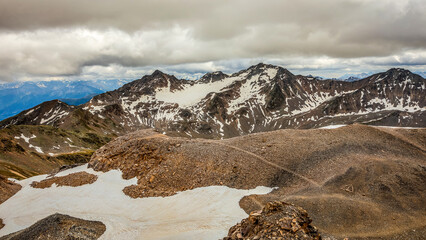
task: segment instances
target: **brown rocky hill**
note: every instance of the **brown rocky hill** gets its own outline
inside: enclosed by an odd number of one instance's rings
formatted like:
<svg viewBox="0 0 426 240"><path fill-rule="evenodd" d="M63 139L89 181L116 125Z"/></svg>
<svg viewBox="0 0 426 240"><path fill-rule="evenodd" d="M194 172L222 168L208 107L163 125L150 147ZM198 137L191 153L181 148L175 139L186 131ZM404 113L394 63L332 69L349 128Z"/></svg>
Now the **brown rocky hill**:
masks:
<svg viewBox="0 0 426 240"><path fill-rule="evenodd" d="M140 131L117 138L98 150L92 157L89 165L96 170L107 171L111 169L121 169L125 179L137 177L139 184L124 188L124 193L132 197L167 196L183 190L212 185L225 185L230 187L247 189L261 186L278 187L269 194L242 198L240 204L247 213L259 210L268 202L277 200L295 204L307 210L321 233L327 236L357 238L389 238L403 235L413 238L425 233L426 211L426 129L397 129L381 128L358 125L352 125L337 129L283 130L254 134L222 140L192 139L166 136L150 130Z"/></svg>
<svg viewBox="0 0 426 240"><path fill-rule="evenodd" d="M213 138L223 138L281 129L312 128L336 124L360 123L374 125L426 127L425 117L426 103L425 94L426 80L420 76L403 69L393 69L353 82L330 80L321 80L294 74L281 67L260 63L242 71L229 75L219 72L209 73L200 79L195 81L178 79L174 76L158 71L129 83L118 89L95 96L86 104L76 107L69 106L59 101L47 102L0 122L0 128L12 125L33 125L46 124L68 130L76 129L101 133L119 135L144 128L154 128L161 132L165 132L179 136Z"/></svg>

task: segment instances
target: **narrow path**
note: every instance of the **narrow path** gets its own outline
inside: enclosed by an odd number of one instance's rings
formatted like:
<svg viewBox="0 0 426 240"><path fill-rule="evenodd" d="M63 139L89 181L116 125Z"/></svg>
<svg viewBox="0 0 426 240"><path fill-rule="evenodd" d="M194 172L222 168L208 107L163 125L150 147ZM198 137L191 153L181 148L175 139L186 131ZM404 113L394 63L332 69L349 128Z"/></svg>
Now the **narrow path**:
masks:
<svg viewBox="0 0 426 240"><path fill-rule="evenodd" d="M238 151L243 152L269 165L287 172L304 180L310 183L315 186L320 187L321 187L321 185L315 181L289 169L281 166L272 162L271 162L263 157L251 152L238 147L226 144L223 143L218 140L209 140L203 139L202 141L210 143L216 144L230 148L231 148ZM137 138L137 140L142 140L156 138L165 137L163 138L168 138L168 136L163 134L155 134L145 137L141 138Z"/></svg>
<svg viewBox="0 0 426 240"><path fill-rule="evenodd" d="M297 173L287 168L281 166L272 162L271 162L263 157L260 156L256 154L240 148L235 146L224 144L217 140L204 140L204 141L224 146L238 151L243 152L250 155L263 162L269 165L285 171L294 175L318 187L322 186L321 185L313 180Z"/></svg>

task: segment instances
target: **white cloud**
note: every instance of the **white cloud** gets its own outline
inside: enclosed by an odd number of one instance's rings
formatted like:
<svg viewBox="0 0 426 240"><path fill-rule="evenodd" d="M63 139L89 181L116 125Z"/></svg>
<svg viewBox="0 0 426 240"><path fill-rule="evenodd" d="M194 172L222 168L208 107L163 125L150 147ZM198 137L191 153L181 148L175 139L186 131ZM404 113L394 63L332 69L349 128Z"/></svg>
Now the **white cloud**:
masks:
<svg viewBox="0 0 426 240"><path fill-rule="evenodd" d="M258 61L275 62L291 69L303 72L322 69L322 72L337 71L351 68L379 68L398 65L425 69L426 33L426 6L422 0L393 0L371 1L366 0L282 1L268 0L204 1L194 0L136 1L124 0L119 2L91 1L76 0L71 3L64 0L49 0L38 2L28 0L16 1L0 0L0 77L0 81L34 79L107 77L116 74L115 78L136 76L153 68L163 68L186 77L197 77L202 72L218 70L238 70Z"/></svg>

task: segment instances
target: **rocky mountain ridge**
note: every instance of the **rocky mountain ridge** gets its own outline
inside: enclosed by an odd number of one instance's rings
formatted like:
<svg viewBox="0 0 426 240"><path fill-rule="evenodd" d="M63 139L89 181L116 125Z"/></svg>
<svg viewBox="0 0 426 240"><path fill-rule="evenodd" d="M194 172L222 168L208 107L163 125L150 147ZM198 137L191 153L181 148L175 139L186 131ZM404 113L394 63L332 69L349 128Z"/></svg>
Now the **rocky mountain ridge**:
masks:
<svg viewBox="0 0 426 240"><path fill-rule="evenodd" d="M386 72L375 74L359 81L349 82L330 80L318 80L294 74L281 67L261 63L231 75L220 72L208 73L197 81L182 80L157 70L151 74L129 83L118 89L95 96L87 103L78 107L67 106L60 102L43 104L0 122L0 127L16 124L45 124L61 127L66 126L68 122L72 122L76 111L82 112L89 118L97 119L103 131L114 133L121 133L149 127L174 135L195 137L222 138L287 128L315 128L336 124L350 124L355 122L374 125L380 125L414 127L426 127L425 119L426 101L425 96L426 80L420 76L403 69L391 69ZM46 108L42 115L36 111Z"/></svg>

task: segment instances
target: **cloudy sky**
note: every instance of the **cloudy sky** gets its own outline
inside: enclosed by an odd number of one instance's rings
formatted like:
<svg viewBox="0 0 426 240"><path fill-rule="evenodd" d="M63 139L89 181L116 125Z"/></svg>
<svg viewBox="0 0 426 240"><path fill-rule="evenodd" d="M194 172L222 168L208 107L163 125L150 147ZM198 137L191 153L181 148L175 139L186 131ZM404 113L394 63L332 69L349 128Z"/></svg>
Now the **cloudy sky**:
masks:
<svg viewBox="0 0 426 240"><path fill-rule="evenodd" d="M139 78L157 68L184 78L195 78L206 72L220 70L228 73L237 71L259 62L265 62L283 66L296 73L337 77L346 73L353 73L382 71L392 67L403 67L415 71L426 71L426 5L424 0L291 0L163 0L145 1L123 0L72 0L0 0L0 82L63 79L102 79Z"/></svg>

